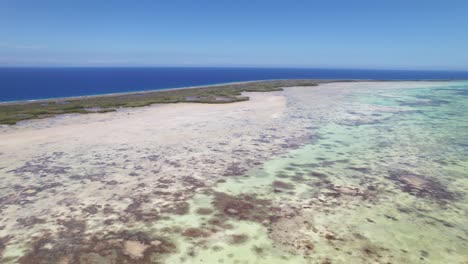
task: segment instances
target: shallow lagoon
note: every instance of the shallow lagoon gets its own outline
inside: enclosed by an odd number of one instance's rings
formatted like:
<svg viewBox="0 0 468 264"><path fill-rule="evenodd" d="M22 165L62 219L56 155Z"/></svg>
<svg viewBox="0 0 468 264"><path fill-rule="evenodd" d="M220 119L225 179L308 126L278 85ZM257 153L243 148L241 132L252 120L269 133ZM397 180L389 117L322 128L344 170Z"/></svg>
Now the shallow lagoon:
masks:
<svg viewBox="0 0 468 264"><path fill-rule="evenodd" d="M238 130L231 141L223 141L227 149L196 153L209 157L210 161L192 168L178 155L178 165L164 171L164 164L157 160L150 161L147 168L161 166L155 175L163 174L170 178L153 178L167 186L150 188L151 182L141 185L132 185L137 179L125 176L135 170L135 166L123 169L116 183L101 185L106 191L90 200L83 198L82 204L62 204L64 214L36 214L34 219L21 217L25 208L13 203L9 195L2 195L1 239L4 262L80 263L466 263L468 259L468 104L468 82L365 83L320 85L322 92L302 87L289 88L273 95L286 98L286 109L260 125L257 120L243 120L245 126L259 127L264 130ZM47 199L51 202L98 183L91 181L46 187L52 191ZM59 170L76 161L77 157L59 160L51 158L49 169L43 173L49 185L55 181L48 179L54 174L73 176L72 170ZM6 164L1 171L3 177L25 177L25 167ZM137 144L135 157L129 157L132 165L137 165L143 148ZM41 207L41 196L35 197L37 190L31 190L32 205ZM187 173L185 166L194 173L188 178L177 178L176 174ZM123 198L117 195L129 186L134 188ZM235 115L227 117L226 122L240 122ZM241 155L235 163L229 161L237 151ZM104 162L117 161L113 155L102 158ZM218 164L226 170L211 174ZM138 174L150 173L143 164ZM5 194L13 187L3 183ZM19 224L30 228L16 232ZM114 153L105 148L107 155Z"/></svg>
<svg viewBox="0 0 468 264"><path fill-rule="evenodd" d="M342 124L327 124L318 130L318 138L296 150L291 151L283 157L271 159L260 168L250 172L247 177L232 179L215 187L214 191L236 196L252 195L256 199L271 201L286 217L262 229L256 222L249 225L239 221L234 224L237 233L253 236L237 249L224 245L226 254L211 252L212 248L203 250L186 263L215 263L233 259L239 263L443 263L465 263L468 259L468 244L466 238L468 228L466 191L468 186L467 148L468 130L466 83L458 83L447 88L426 88L407 90L396 90L383 94L358 94L353 99L363 103L405 108L405 112L387 115L383 120L368 122L359 121ZM255 252L261 248L256 258L244 251L246 247ZM275 240L276 246L271 246L271 237ZM203 226L204 221L193 221Z"/></svg>

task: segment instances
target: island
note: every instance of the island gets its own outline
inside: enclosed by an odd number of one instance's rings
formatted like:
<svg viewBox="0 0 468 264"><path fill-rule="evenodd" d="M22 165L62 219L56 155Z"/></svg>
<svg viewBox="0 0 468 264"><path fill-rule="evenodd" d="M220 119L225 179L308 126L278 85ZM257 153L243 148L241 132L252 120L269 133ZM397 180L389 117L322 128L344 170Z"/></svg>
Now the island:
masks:
<svg viewBox="0 0 468 264"><path fill-rule="evenodd" d="M279 263L303 264L318 263L464 263L468 254L468 180L468 81L276 80L250 82L171 90L6 103L0 104L0 262L25 264L118 263L240 263L270 264Z"/></svg>

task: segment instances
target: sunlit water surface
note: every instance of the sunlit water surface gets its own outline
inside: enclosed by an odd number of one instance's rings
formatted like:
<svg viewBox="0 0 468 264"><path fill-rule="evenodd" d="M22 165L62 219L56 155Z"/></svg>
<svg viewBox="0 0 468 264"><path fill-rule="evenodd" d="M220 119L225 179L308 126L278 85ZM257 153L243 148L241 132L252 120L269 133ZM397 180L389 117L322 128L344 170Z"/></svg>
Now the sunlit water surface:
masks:
<svg viewBox="0 0 468 264"><path fill-rule="evenodd" d="M238 197L255 197L259 202L258 214L265 214L262 201L270 202L282 211L282 218L270 226L262 215L258 217L260 221L232 220L226 221L234 227L218 239L208 239L201 248L183 243L187 248L170 258L170 262L197 263L468 263L468 82L457 82L446 85L427 88L402 89L380 92L363 92L353 94L349 99L361 104L395 107L405 110L398 113L376 112L372 115L385 117L374 122L348 121L341 124L331 122L320 127L316 138L309 143L280 157L272 158L260 168L252 170L245 177L230 179L216 186L215 191ZM214 197L210 195L197 195L192 202L193 214L183 218L171 219L171 223L196 227L205 226L208 218L195 214L197 208L211 208ZM245 241L238 245L229 240L230 235L245 235ZM272 238L281 246L281 250L272 242ZM193 252L193 256L184 257L188 252ZM250 213L245 218L251 218Z"/></svg>
<svg viewBox="0 0 468 264"><path fill-rule="evenodd" d="M36 259L38 263L173 263L447 263L468 263L468 82L440 82L407 89L404 85L393 89L377 88L379 84L367 84L366 88L346 93L342 109L335 105L331 114L325 111L323 117L317 117L307 95L314 91L295 88L287 92L289 112L275 125L278 132L295 124L285 119L303 118L299 123L310 130L310 136L291 148L271 154L271 158L233 176L221 178L208 188L196 188L182 209L166 213L160 210L157 217L141 213L142 207L134 201L126 208L114 208L110 215L122 210L135 213L136 219L123 221L113 218L107 227L102 225L99 218L89 213L84 216L87 228L108 232L98 240L89 239L72 248L64 246L54 250L61 241L65 244L75 240L63 234L56 238L52 236L33 245L34 250L25 257L17 258L29 251L3 237L4 261L14 263L19 260L23 263ZM75 230L74 224L68 222L67 230ZM15 216L9 210L4 220ZM151 197L146 197L140 203L149 202ZM132 206L141 211L131 211ZM85 231L91 238L93 232ZM79 212L71 214L80 217Z"/></svg>

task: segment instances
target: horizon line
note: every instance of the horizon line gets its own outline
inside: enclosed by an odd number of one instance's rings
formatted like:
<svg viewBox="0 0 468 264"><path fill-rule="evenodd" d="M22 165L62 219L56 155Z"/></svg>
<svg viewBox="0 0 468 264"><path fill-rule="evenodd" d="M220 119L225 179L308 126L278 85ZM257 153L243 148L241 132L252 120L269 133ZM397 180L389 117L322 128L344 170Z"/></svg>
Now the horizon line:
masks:
<svg viewBox="0 0 468 264"><path fill-rule="evenodd" d="M82 66L60 65L47 65L39 66L17 65L0 65L0 69L13 68L35 69L38 68L103 68L186 68L188 69L205 68L234 69L291 69L314 70L347 70L370 71L408 71L431 72L461 72L465 73L468 72L468 69L464 70L460 69L420 69L412 68L408 69L402 68L357 68L335 67L311 67L289 66L222 66L176 66L172 65L164 66L157 66L129 65L125 66L109 65L105 65L101 66L97 65Z"/></svg>

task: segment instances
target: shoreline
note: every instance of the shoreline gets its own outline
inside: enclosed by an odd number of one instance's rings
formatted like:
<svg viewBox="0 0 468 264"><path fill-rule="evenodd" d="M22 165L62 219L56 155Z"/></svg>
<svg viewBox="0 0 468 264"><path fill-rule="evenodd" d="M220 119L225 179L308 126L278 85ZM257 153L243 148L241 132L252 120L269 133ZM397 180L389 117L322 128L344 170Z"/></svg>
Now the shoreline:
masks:
<svg viewBox="0 0 468 264"><path fill-rule="evenodd" d="M241 82L203 86L188 87L159 90L152 90L137 92L121 93L86 96L71 97L47 99L28 101L21 101L0 103L0 124L12 125L20 121L55 116L60 114L79 113L94 113L111 112L123 107L138 107L147 106L158 103L177 103L181 102L196 103L209 103L214 104L238 102L239 101L248 101L248 97L242 96L242 92L258 92L281 91L282 87L295 86L316 86L321 83L326 82L330 82L333 80L306 80L299 79L295 80L277 80Z"/></svg>
<svg viewBox="0 0 468 264"><path fill-rule="evenodd" d="M202 85L167 88L160 89L146 90L123 92L96 94L73 96L58 97L34 99L10 101L0 101L0 106L5 105L18 105L22 104L43 102L44 103L53 101L68 100L77 100L98 97L110 97L117 96L134 95L181 90L189 89L206 88L229 85L245 84L261 82L288 81L313 81L321 83L346 82L359 82L363 81L368 82L394 82L417 81L433 82L456 81L468 81L463 79L411 79L407 80L379 79L258 79L260 80L244 81L230 82Z"/></svg>
<svg viewBox="0 0 468 264"><path fill-rule="evenodd" d="M248 96L243 95L244 92L261 92L282 91L284 87L305 86L316 86L326 83L351 82L400 82L409 80L383 80L361 79L281 79L277 80L270 80L250 81L208 85L143 91L69 97L56 98L8 102L0 103L0 124L9 125L13 125L20 121L34 119L51 117L63 114L79 113L80 114L113 112L120 108L127 108L148 106L154 104L177 103L183 102L188 103L223 104L250 100ZM421 79L412 81L428 81L433 82L452 81L454 80L426 80Z"/></svg>
<svg viewBox="0 0 468 264"><path fill-rule="evenodd" d="M107 93L101 94L97 94L74 96L59 97L36 99L23 100L9 101L4 101L0 102L0 106L2 105L15 104L29 103L42 102L54 101L63 100L76 100L89 98L96 97L105 97L118 96L140 94L144 94L148 93L168 91L175 90L192 89L209 87L226 85L241 84L256 82L283 80L281 79L273 79L271 80L268 79L264 80L246 81L232 82L220 83L204 85L192 86L177 87L173 88L167 88L151 90L146 90L126 92Z"/></svg>
<svg viewBox="0 0 468 264"><path fill-rule="evenodd" d="M457 91L443 88L460 87L466 92L465 82L350 82L322 84L316 87L290 87L278 92L243 93L251 100L232 104L164 104L131 109L127 108L103 115L63 115L53 118L22 122L17 126L0 126L0 176L3 193L0 203L3 213L0 217L0 239L4 246L0 259L1 263L56 263L81 259L91 262L116 262L120 259L143 263L150 256L162 263L219 263L223 260L264 264L282 263L301 264L328 259L334 263L345 258L353 263L365 263L371 257L380 263L419 263L420 249L431 253L425 257L427 263L457 263L467 253L463 238L456 238L468 227L463 214L467 211L464 140L468 134L458 120L466 120L468 103ZM140 247L145 253L130 260L128 251ZM446 254L431 254L442 249L439 245L453 250ZM431 243L436 237L440 243Z"/></svg>

